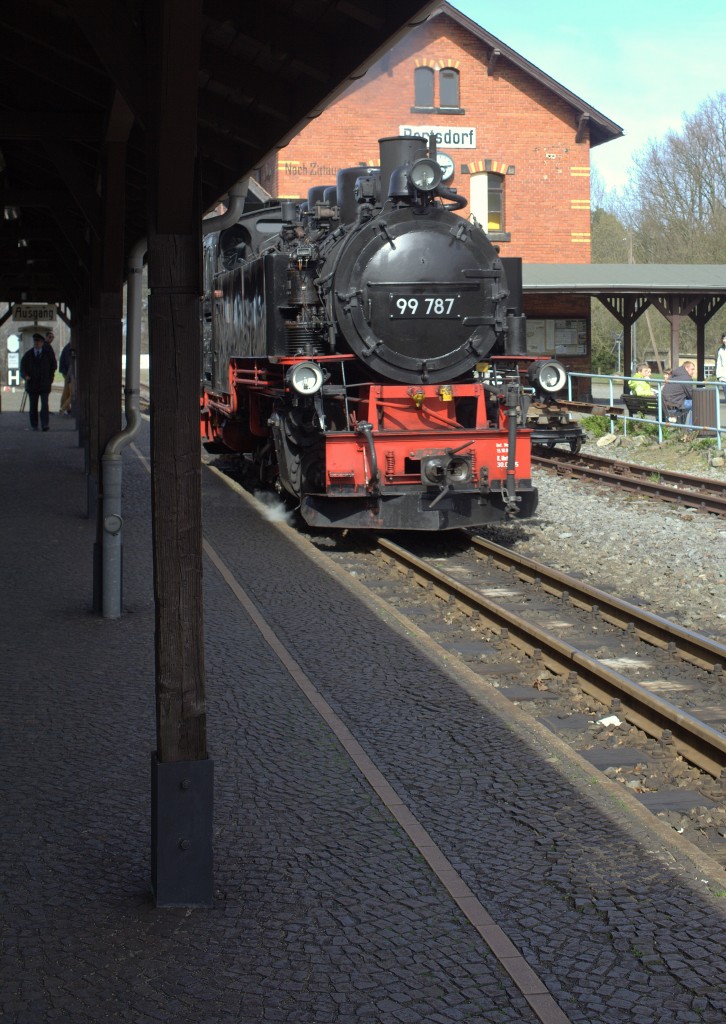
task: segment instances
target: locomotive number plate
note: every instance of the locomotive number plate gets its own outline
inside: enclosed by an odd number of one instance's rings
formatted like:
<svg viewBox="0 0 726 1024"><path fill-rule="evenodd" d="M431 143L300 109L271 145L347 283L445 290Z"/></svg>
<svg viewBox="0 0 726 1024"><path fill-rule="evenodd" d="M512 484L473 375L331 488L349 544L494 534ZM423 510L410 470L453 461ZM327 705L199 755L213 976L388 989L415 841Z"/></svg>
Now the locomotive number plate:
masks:
<svg viewBox="0 0 726 1024"><path fill-rule="evenodd" d="M391 319L398 318L451 319L460 319L461 315L458 311L460 295L458 294L444 296L410 295L406 296L390 293L390 309L389 314Z"/></svg>

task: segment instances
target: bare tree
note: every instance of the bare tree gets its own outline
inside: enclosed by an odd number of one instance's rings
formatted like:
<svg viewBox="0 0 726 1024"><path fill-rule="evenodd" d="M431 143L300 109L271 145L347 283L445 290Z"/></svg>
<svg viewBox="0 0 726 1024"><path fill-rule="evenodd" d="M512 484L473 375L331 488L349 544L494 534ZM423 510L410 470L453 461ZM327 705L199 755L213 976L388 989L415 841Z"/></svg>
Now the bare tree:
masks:
<svg viewBox="0 0 726 1024"><path fill-rule="evenodd" d="M603 264L627 263L629 258L630 238L627 226L613 210L618 201L601 186L596 199L591 195L592 214L591 219L591 262ZM618 321L598 299L592 299L591 304L591 347L592 367L594 371L607 373L620 371L620 343L622 339L622 328Z"/></svg>
<svg viewBox="0 0 726 1024"><path fill-rule="evenodd" d="M649 143L635 158L635 170L627 199L637 244L646 262L685 263L726 263L726 91L704 102L694 114L684 117L682 131L668 133L662 140Z"/></svg>
<svg viewBox="0 0 726 1024"><path fill-rule="evenodd" d="M649 142L635 157L629 185L622 196L605 191L595 178L592 196L592 262L678 263L691 264L726 263L726 91L703 102L692 115L684 115L681 131L667 133L662 139ZM611 348L615 327L594 302L592 330L594 360L596 352L604 354ZM669 327L662 317L655 315L638 321L645 341L664 352L668 351ZM709 326L709 335L718 336L726 326L726 311L720 311ZM686 347L695 340L695 327L688 321L683 321L682 342ZM622 249L619 237L628 239L626 253Z"/></svg>

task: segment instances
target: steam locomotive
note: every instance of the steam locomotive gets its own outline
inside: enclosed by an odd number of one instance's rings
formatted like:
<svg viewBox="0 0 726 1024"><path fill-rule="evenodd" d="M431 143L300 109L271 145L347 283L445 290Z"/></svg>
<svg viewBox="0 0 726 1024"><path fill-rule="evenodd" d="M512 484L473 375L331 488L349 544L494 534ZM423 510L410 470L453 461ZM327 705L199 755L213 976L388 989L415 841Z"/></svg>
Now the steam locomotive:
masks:
<svg viewBox="0 0 726 1024"><path fill-rule="evenodd" d="M443 185L433 138L395 137L380 139L380 168L352 167L339 171L335 186L312 188L305 202L279 200L243 213L236 224L204 239L202 437L207 447L239 452L256 479L296 504L308 525L329 528L444 530L533 515L538 501L531 479L531 443L526 414L537 380L548 378L541 361L531 364L522 383L521 360L527 362L525 323L521 310L521 260L501 257L481 228L455 214L467 201Z"/></svg>

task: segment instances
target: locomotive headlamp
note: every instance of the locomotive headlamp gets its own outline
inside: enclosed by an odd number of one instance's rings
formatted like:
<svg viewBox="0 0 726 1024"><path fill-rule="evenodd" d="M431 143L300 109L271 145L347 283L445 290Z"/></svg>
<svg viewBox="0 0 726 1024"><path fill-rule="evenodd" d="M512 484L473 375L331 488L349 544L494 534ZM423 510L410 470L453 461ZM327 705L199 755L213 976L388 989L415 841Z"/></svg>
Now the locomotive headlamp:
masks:
<svg viewBox="0 0 726 1024"><path fill-rule="evenodd" d="M535 390L543 394L552 395L559 393L567 386L568 376L566 368L556 360L547 360L533 363L527 371L527 375Z"/></svg>
<svg viewBox="0 0 726 1024"><path fill-rule="evenodd" d="M435 160L428 158L421 158L412 165L409 175L410 181L418 191L430 192L436 189L442 181L443 172L440 166Z"/></svg>
<svg viewBox="0 0 726 1024"><path fill-rule="evenodd" d="M289 385L297 392L302 395L312 395L318 392L323 384L323 374L318 364L311 362L302 362L295 365L288 371L287 380Z"/></svg>

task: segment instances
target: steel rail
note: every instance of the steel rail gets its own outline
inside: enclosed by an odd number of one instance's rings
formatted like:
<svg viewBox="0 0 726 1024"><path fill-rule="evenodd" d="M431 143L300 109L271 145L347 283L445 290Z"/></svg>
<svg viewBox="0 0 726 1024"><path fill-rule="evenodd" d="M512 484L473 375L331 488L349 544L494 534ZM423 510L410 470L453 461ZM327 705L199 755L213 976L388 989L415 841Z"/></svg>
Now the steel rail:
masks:
<svg viewBox="0 0 726 1024"><path fill-rule="evenodd" d="M592 456L582 456L553 450L548 454L532 454L532 463L554 469L559 473L594 479L630 490L655 496L660 499L721 515L726 515L726 483L717 479L693 476L641 465Z"/></svg>
<svg viewBox="0 0 726 1024"><path fill-rule="evenodd" d="M665 650L674 652L684 660L700 668L716 673L726 669L726 645L650 612L543 563L509 550L478 536L469 536L470 544L500 568L514 571L523 579L539 585L546 591L567 600L587 611L598 612L605 621L633 633L646 642Z"/></svg>
<svg viewBox="0 0 726 1024"><path fill-rule="evenodd" d="M494 631L556 673L570 673L583 690L609 707L615 698L621 702L617 714L658 740L671 736L677 751L690 762L718 779L726 765L726 736L664 699L653 695L648 690L514 612L499 605L473 588L461 583L434 566L386 538L376 538L376 544L380 549L410 572L427 581L438 595L452 600L467 613L478 613Z"/></svg>

